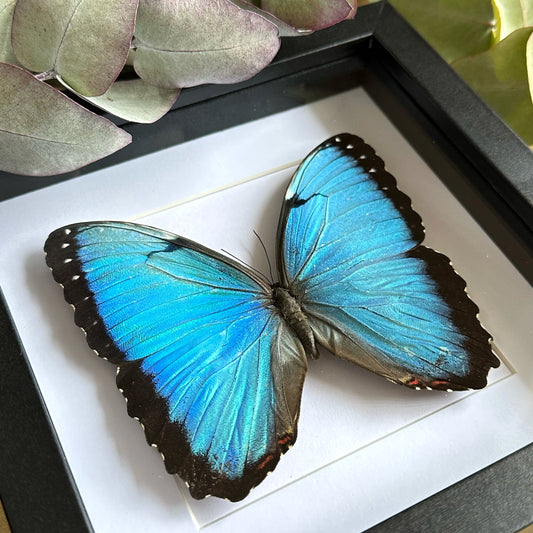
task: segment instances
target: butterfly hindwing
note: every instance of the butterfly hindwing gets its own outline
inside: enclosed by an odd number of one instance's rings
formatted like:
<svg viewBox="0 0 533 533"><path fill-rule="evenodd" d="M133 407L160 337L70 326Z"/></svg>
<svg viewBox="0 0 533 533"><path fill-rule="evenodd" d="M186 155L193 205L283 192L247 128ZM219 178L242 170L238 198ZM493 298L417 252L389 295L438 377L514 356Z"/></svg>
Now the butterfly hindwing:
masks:
<svg viewBox="0 0 533 533"><path fill-rule="evenodd" d="M422 245L424 232L420 217L411 207L410 199L397 189L395 179L384 170L384 164L371 147L354 135L342 134L326 141L307 157L296 172L286 192L278 229L278 252L281 279L299 301L319 342L335 353L391 380L416 388L463 389L485 387L488 370L499 364L489 345L489 336L477 319L478 308L466 295L464 281L455 273L447 257Z"/></svg>
<svg viewBox="0 0 533 533"><path fill-rule="evenodd" d="M168 472L179 474L187 483L193 496L199 499L211 494L235 501L241 499L274 468L280 456L295 440L301 392L307 365L301 344L281 319L270 298L268 287L241 266L218 254L180 237L150 227L118 222L100 222L67 226L52 233L46 243L47 262L56 280L64 286L66 300L74 306L76 323L85 331L89 345L101 356L118 365L117 384L127 399L129 414L141 421L149 443L160 448Z"/></svg>

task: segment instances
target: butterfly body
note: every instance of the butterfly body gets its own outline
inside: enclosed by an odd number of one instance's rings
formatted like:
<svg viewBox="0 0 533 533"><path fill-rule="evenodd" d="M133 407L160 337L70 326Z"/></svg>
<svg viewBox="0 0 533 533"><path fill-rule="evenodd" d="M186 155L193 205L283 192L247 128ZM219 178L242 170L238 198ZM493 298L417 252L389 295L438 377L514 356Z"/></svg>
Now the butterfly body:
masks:
<svg viewBox="0 0 533 533"><path fill-rule="evenodd" d="M117 366L117 385L127 399L128 413L142 422L148 442L160 448L167 470L183 477L195 499L213 495L239 501L275 467L280 458L296 440L301 396L308 360L318 357L318 345L387 379L414 388L461 390L484 387L489 369L499 363L490 348L489 336L477 320L478 307L466 296L464 281L454 272L447 257L421 245L424 234L421 220L371 147L357 137L343 133L324 142L303 161L288 186L278 223L277 250L278 283L270 284L246 266L190 240L153 228L125 222L91 222L75 224L53 231L46 243L47 262L56 280L64 286L65 297L75 308L75 322L84 330L90 347Z"/></svg>
<svg viewBox="0 0 533 533"><path fill-rule="evenodd" d="M297 336L301 343L307 356L313 359L318 358L318 353L314 335L312 330L307 321L306 316L297 300L287 289L275 284L272 288L272 299L275 306L279 311L284 320Z"/></svg>

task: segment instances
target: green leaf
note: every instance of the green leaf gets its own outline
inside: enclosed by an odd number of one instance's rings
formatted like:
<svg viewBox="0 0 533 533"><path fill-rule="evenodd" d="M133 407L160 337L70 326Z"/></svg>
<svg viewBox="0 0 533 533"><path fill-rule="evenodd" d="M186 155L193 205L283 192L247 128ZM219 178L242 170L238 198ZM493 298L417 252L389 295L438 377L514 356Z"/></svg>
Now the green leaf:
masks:
<svg viewBox="0 0 533 533"><path fill-rule="evenodd" d="M23 66L35 72L51 71L58 77L62 78L79 93L88 96L102 95L112 84L120 72L127 58L133 33L138 0L46 0L18 0L14 14L12 32L12 42L15 55Z"/></svg>
<svg viewBox="0 0 533 533"><path fill-rule="evenodd" d="M18 63L12 49L11 42L11 33L12 19L15 6L17 0L0 0L0 61L14 64Z"/></svg>
<svg viewBox="0 0 533 533"><path fill-rule="evenodd" d="M529 144L533 144L533 107L528 76L531 76L532 64L530 43L533 27L518 29L486 52L470 58L465 58L456 62L452 66L491 107ZM529 49L529 55L526 61L526 49Z"/></svg>
<svg viewBox="0 0 533 533"><path fill-rule="evenodd" d="M517 29L529 26L533 26L533 3L529 0L492 0L493 7L497 22L496 41L502 40Z"/></svg>
<svg viewBox="0 0 533 533"><path fill-rule="evenodd" d="M297 28L317 30L333 25L345 19L355 13L354 6L354 2L350 3L346 0L261 0L261 8L266 10L293 26Z"/></svg>
<svg viewBox="0 0 533 533"><path fill-rule="evenodd" d="M157 0L140 0L134 43L137 47L133 64L138 75L149 83L167 88L186 87L207 83L234 83L250 78L270 63L279 48L279 39L277 27L263 17L251 11L240 9L228 0L168 0L164 2Z"/></svg>
<svg viewBox="0 0 533 533"><path fill-rule="evenodd" d="M0 63L0 168L5 171L25 175L51 175L71 171L110 154L125 146L131 142L131 136L107 120L90 112L47 84L38 80L24 69L5 63Z"/></svg>
<svg viewBox="0 0 533 533"><path fill-rule="evenodd" d="M86 97L79 95L83 99L102 109L126 120L141 123L153 123L163 116L171 107L178 97L180 89L167 89L154 86L147 83L141 79L116 81L104 95L93 97ZM68 85L64 84L67 88L73 90Z"/></svg>
<svg viewBox="0 0 533 533"><path fill-rule="evenodd" d="M529 87L531 100L533 105L533 33L529 38L526 45L526 61Z"/></svg>
<svg viewBox="0 0 533 533"><path fill-rule="evenodd" d="M467 56L483 52L489 48L493 41L493 31L495 24L494 16L490 0L391 0L391 3L430 44L448 62Z"/></svg>

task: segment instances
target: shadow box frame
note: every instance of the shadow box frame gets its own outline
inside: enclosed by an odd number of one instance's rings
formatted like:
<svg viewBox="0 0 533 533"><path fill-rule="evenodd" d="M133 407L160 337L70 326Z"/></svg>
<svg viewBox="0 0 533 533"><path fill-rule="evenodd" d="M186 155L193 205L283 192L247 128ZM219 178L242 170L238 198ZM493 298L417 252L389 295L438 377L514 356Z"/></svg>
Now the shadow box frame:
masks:
<svg viewBox="0 0 533 533"><path fill-rule="evenodd" d="M207 85L183 91L172 110L154 125L140 125L109 117L133 135L134 142L126 148L79 171L48 178L24 177L0 172L0 201L114 164L322 98L361 85L528 281L533 282L533 153L499 117L486 106L386 0L360 8L355 19L305 37L283 39L282 48L273 63L250 81L228 86ZM0 430L0 496L6 516L14 533L41 531L92 531L91 525L10 314L3 298L0 302ZM517 531L533 522L533 443L368 530L376 533L401 530L446 530L450 517L469 531Z"/></svg>

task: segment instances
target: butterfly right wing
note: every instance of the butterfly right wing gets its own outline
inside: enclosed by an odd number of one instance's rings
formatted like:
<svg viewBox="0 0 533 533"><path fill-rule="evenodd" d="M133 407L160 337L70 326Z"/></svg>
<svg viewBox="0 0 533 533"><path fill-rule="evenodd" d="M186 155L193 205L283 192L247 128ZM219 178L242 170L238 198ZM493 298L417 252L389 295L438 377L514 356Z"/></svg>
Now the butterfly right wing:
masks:
<svg viewBox="0 0 533 533"><path fill-rule="evenodd" d="M307 362L300 343L273 306L265 285L230 259L180 237L149 227L119 222L99 222L73 225L54 231L46 242L47 261L56 280L63 285L66 299L75 307L75 322L85 331L89 345L102 357L118 365L117 384L127 400L128 413L143 425L149 444L159 447L169 473L177 473L185 480L195 498L214 495L236 501L241 499L271 471L296 438L300 399Z"/></svg>
<svg viewBox="0 0 533 533"><path fill-rule="evenodd" d="M447 257L422 245L424 231L420 216L412 209L410 199L397 188L396 181L384 168L384 163L362 139L348 134L341 134L324 142L307 157L295 174L287 190L278 228L280 272L283 283L298 300L318 341L334 353L390 380L414 388L430 388L458 390L485 387L490 367L498 367L499 361L492 352L489 335L480 324L477 315L479 310L465 293L465 283L452 267Z"/></svg>

